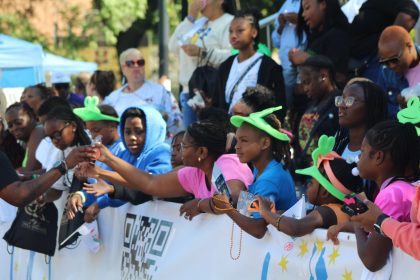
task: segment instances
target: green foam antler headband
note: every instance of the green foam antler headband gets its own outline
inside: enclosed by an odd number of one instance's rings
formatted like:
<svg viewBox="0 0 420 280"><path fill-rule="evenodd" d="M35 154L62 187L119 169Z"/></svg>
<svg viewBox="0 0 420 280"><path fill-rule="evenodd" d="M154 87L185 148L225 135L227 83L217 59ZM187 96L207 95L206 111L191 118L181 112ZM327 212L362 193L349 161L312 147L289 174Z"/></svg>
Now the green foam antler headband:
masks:
<svg viewBox="0 0 420 280"><path fill-rule="evenodd" d="M318 146L312 153L313 166L303 169L296 170L296 173L310 176L317 180L328 192L339 200L343 201L346 194L341 191L334 186L328 179L323 176L319 170L319 167L323 159L327 158L327 160L331 160L338 157L332 150L334 146L335 142L335 138L326 136L327 135L322 135L318 141Z"/></svg>
<svg viewBox="0 0 420 280"><path fill-rule="evenodd" d="M418 96L412 96L407 103L407 108L403 109L398 112L397 117L400 123L411 123L415 125L416 127L417 135L420 136L420 127L416 126L420 123L420 100Z"/></svg>
<svg viewBox="0 0 420 280"><path fill-rule="evenodd" d="M96 96L87 96L84 101L84 106L86 107L73 109L73 112L84 121L111 121L119 123L120 119L117 117L112 116L103 114L101 113L99 107L98 109L99 98Z"/></svg>
<svg viewBox="0 0 420 280"><path fill-rule="evenodd" d="M235 127L239 127L245 122L246 122L265 132L271 136L279 140L289 142L290 140L288 135L274 128L264 120L264 117L278 110L282 109L282 105L277 107L274 107L263 110L263 111L251 113L249 116L232 116L230 121Z"/></svg>

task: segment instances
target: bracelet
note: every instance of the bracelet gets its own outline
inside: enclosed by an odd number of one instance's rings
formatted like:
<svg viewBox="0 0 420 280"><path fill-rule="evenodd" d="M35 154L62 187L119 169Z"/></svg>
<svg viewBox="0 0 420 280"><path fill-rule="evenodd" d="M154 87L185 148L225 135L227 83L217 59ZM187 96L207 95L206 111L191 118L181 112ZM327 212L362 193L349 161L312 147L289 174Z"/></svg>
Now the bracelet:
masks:
<svg viewBox="0 0 420 280"><path fill-rule="evenodd" d="M84 204L86 202L86 198L83 192L79 191L78 191L73 194L75 195L80 195L80 196L82 200L82 204Z"/></svg>
<svg viewBox="0 0 420 280"><path fill-rule="evenodd" d="M279 228L281 220L283 217L283 215L281 215L277 218L276 223L276 228L279 232L280 230Z"/></svg>
<svg viewBox="0 0 420 280"><path fill-rule="evenodd" d="M197 204L197 211L201 213L206 213L200 209L200 203L205 199L199 199L198 203Z"/></svg>

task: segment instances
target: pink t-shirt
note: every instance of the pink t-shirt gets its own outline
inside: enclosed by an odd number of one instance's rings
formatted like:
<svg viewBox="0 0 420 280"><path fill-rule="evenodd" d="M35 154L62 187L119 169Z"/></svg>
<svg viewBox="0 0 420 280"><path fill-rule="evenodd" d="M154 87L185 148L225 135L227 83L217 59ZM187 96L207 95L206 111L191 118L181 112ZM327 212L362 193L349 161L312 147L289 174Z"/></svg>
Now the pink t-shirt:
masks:
<svg viewBox="0 0 420 280"><path fill-rule="evenodd" d="M215 190L213 185L210 191L207 188L205 178L205 173L201 169L194 167L185 167L177 171L178 180L183 187L185 191L191 193L197 198L208 198L212 196ZM247 188L252 183L253 177L252 171L250 169L247 165L240 162L236 154L228 154L220 156L216 163L219 168L222 172L224 176L226 181L233 180L239 180L243 182Z"/></svg>
<svg viewBox="0 0 420 280"><path fill-rule="evenodd" d="M413 68L410 68L405 75L405 79L406 78L408 82L410 87L417 85L417 83L420 83L420 64L419 64Z"/></svg>
<svg viewBox="0 0 420 280"><path fill-rule="evenodd" d="M410 211L415 194L416 190L414 186L409 183L400 180L396 181L389 185L388 184L392 178L389 178L383 182L380 191L377 196L374 203L386 214L401 222L410 222Z"/></svg>

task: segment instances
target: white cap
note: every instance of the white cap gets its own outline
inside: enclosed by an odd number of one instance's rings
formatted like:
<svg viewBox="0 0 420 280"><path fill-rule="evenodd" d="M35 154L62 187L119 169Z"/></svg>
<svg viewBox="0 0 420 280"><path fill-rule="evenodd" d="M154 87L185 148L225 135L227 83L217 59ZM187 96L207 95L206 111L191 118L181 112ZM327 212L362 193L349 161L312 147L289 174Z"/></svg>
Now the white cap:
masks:
<svg viewBox="0 0 420 280"><path fill-rule="evenodd" d="M67 75L63 73L59 72L53 72L51 78L51 82L52 84L63 83L70 83L71 81L70 76Z"/></svg>

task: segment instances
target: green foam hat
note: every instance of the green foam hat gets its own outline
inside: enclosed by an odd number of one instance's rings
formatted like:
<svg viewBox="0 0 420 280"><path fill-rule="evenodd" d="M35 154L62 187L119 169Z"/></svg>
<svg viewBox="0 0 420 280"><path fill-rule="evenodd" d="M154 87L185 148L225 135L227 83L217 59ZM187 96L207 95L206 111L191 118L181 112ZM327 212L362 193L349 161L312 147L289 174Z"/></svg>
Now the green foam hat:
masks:
<svg viewBox="0 0 420 280"><path fill-rule="evenodd" d="M290 140L288 135L274 128L264 120L264 117L278 110L282 109L282 106L274 107L263 110L263 111L251 113L249 116L232 116L229 121L236 127L240 127L244 121L259 129L265 132L271 136L279 140L289 142Z"/></svg>
<svg viewBox="0 0 420 280"><path fill-rule="evenodd" d="M417 135L420 136L420 127L418 127L418 126L420 122L420 100L418 96L413 96L408 100L407 104L407 108L403 109L398 112L397 117L400 123L411 123L415 125L416 127Z"/></svg>
<svg viewBox="0 0 420 280"><path fill-rule="evenodd" d="M311 154L313 162L312 166L304 169L300 169L296 170L296 173L310 176L317 180L328 192L336 198L343 201L346 194L342 192L338 189L326 178L320 173L319 167L322 161L326 159L331 160L338 157L332 150L334 146L335 142L335 138L331 136L322 135L318 141L318 146Z"/></svg>
<svg viewBox="0 0 420 280"><path fill-rule="evenodd" d="M82 108L79 108L73 109L73 112L85 122L90 121L109 121L118 122L119 124L120 119L117 117L112 116L103 114L101 113L99 107L98 109L99 98L96 96L87 96L84 100L84 105L86 105Z"/></svg>

